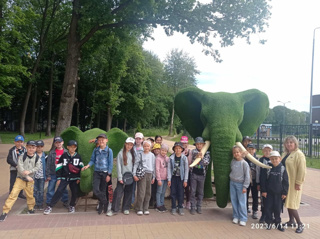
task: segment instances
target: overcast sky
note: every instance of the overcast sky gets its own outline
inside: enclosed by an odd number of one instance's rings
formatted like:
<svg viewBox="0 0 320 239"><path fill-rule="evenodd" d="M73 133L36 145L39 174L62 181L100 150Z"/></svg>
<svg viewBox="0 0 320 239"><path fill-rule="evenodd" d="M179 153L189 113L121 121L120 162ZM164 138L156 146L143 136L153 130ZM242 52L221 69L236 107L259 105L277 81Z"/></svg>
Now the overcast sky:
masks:
<svg viewBox="0 0 320 239"><path fill-rule="evenodd" d="M190 56L194 57L198 68L202 72L197 77L198 83L198 87L204 90L212 92L237 92L249 89L255 88L265 92L269 97L270 109L277 105L284 105L276 101L289 102L286 107L300 111L309 111L312 53L313 31L316 27L320 27L320 0L273 0L271 3L272 7L271 11L272 15L269 21L269 27L265 33L252 37L252 45L247 45L244 39L237 40L235 46L224 48L220 48L216 46L220 51L223 62L218 64L210 57L205 55L201 52L202 48L199 44L191 44L186 36L179 34L169 37L166 36L162 28L156 28L153 35L156 41L150 40L144 44L144 48L153 52L163 61L168 53L175 48L181 49ZM315 33L314 78L313 94L320 94L320 28ZM258 39L266 39L267 43L263 45L258 43Z"/></svg>

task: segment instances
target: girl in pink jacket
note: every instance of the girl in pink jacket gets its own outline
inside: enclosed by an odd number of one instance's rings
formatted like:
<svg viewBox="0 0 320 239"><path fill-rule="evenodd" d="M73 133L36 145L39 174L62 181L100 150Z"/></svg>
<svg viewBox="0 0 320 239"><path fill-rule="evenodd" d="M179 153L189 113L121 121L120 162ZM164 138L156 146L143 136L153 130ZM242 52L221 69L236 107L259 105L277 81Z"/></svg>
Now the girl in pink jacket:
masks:
<svg viewBox="0 0 320 239"><path fill-rule="evenodd" d="M168 150L168 146L164 144L163 143L160 150L160 154L156 157L156 178L158 183L157 188L156 199L157 205L156 210L159 212L166 212L167 210L164 205L164 199L167 186L167 168L169 160L169 158L167 155Z"/></svg>

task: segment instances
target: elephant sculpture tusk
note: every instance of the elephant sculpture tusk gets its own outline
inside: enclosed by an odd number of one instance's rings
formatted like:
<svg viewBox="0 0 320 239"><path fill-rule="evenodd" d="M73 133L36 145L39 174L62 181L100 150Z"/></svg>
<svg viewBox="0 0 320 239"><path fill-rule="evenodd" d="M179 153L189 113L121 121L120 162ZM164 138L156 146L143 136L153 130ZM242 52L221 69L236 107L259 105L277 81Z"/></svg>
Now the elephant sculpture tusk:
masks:
<svg viewBox="0 0 320 239"><path fill-rule="evenodd" d="M205 144L201 150L202 155L204 156L204 155L210 146L210 141L205 141ZM196 158L194 161L189 167L193 167L198 164L201 160L201 158Z"/></svg>
<svg viewBox="0 0 320 239"><path fill-rule="evenodd" d="M249 152L246 156L250 161L260 167L268 169L269 169L273 167L266 165L262 163L258 160L253 157ZM247 151L240 142L236 142L236 145L240 147L243 152Z"/></svg>

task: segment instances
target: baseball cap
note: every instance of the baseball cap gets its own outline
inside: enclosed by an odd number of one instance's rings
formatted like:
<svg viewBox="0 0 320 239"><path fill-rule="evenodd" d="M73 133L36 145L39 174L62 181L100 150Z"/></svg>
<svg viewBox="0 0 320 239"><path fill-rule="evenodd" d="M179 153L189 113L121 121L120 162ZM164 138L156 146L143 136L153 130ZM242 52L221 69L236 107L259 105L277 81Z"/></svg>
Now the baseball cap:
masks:
<svg viewBox="0 0 320 239"><path fill-rule="evenodd" d="M21 135L17 135L14 140L15 142L20 141L24 141L24 137Z"/></svg>
<svg viewBox="0 0 320 239"><path fill-rule="evenodd" d="M268 144L264 144L266 145L263 145L262 149L266 148L270 148L272 151L273 149L272 145Z"/></svg>
<svg viewBox="0 0 320 239"><path fill-rule="evenodd" d="M140 132L138 132L135 134L135 138L142 138L140 139L144 138L143 134Z"/></svg>
<svg viewBox="0 0 320 239"><path fill-rule="evenodd" d="M270 157L281 157L278 151L273 151L270 153Z"/></svg>
<svg viewBox="0 0 320 239"><path fill-rule="evenodd" d="M44 144L43 140L40 140L36 141L36 146L44 146Z"/></svg>
<svg viewBox="0 0 320 239"><path fill-rule="evenodd" d="M77 146L77 142L74 140L70 140L67 145L68 146L72 146L73 145Z"/></svg>
<svg viewBox="0 0 320 239"><path fill-rule="evenodd" d="M255 148L255 145L251 143L250 142L247 146L247 148Z"/></svg>
<svg viewBox="0 0 320 239"><path fill-rule="evenodd" d="M128 137L125 142L128 143L133 143L134 145L135 141L132 137Z"/></svg>
<svg viewBox="0 0 320 239"><path fill-rule="evenodd" d="M32 140L31 140L27 142L27 145L36 146L37 146L36 141Z"/></svg>
<svg viewBox="0 0 320 239"><path fill-rule="evenodd" d="M188 137L186 136L182 136L180 140L181 143L188 143Z"/></svg>
<svg viewBox="0 0 320 239"><path fill-rule="evenodd" d="M54 138L54 143L57 142L63 142L63 139L59 136L58 136Z"/></svg>
<svg viewBox="0 0 320 239"><path fill-rule="evenodd" d="M253 141L252 140L249 136L244 136L242 140L242 141L247 140Z"/></svg>
<svg viewBox="0 0 320 239"><path fill-rule="evenodd" d="M97 138L103 138L107 139L107 138L106 134L102 133L100 134L95 138L99 139Z"/></svg>

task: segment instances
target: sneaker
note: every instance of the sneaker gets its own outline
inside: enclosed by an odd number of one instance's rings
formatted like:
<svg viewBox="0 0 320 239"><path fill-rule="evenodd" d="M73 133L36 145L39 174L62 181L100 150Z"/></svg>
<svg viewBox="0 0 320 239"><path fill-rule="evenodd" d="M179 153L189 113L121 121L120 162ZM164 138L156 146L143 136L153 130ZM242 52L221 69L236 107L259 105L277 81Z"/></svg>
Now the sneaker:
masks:
<svg viewBox="0 0 320 239"><path fill-rule="evenodd" d="M196 211L194 207L193 206L190 210L190 214L195 215Z"/></svg>
<svg viewBox="0 0 320 239"><path fill-rule="evenodd" d="M247 213L251 213L252 212L250 208L249 210L248 208Z"/></svg>
<svg viewBox="0 0 320 239"><path fill-rule="evenodd" d="M34 209L30 209L30 211L29 209L27 213L30 214L35 214L35 213Z"/></svg>
<svg viewBox="0 0 320 239"><path fill-rule="evenodd" d="M201 207L197 207L197 210L196 210L198 214L202 214L202 212Z"/></svg>
<svg viewBox="0 0 320 239"><path fill-rule="evenodd" d="M163 212L167 212L168 211L166 207L163 205L162 208Z"/></svg>
<svg viewBox="0 0 320 239"><path fill-rule="evenodd" d="M298 228L294 231L297 233L302 233L304 229L304 228L303 224L299 224L301 225L298 225Z"/></svg>
<svg viewBox="0 0 320 239"><path fill-rule="evenodd" d="M242 221L240 221L239 225L242 226L246 226L246 222Z"/></svg>
<svg viewBox="0 0 320 239"><path fill-rule="evenodd" d="M103 203L99 202L98 214L100 215L102 213L103 209L104 208Z"/></svg>
<svg viewBox="0 0 320 239"><path fill-rule="evenodd" d="M161 205L160 207L156 207L155 210L158 212L162 213L163 211L163 209Z"/></svg>
<svg viewBox="0 0 320 239"><path fill-rule="evenodd" d="M19 195L18 198L21 199L26 200L26 197L22 194L23 195Z"/></svg>
<svg viewBox="0 0 320 239"><path fill-rule="evenodd" d="M109 216L110 217L117 214L118 213L111 211L113 210L109 210L106 214L106 216Z"/></svg>
<svg viewBox="0 0 320 239"><path fill-rule="evenodd" d="M265 223L265 216L261 216L259 220L259 223Z"/></svg>
<svg viewBox="0 0 320 239"><path fill-rule="evenodd" d="M137 215L141 216L142 214L143 216L143 212L141 211L137 211Z"/></svg>
<svg viewBox="0 0 320 239"><path fill-rule="evenodd" d="M69 213L75 213L75 207L74 206L70 206L69 209Z"/></svg>
<svg viewBox="0 0 320 239"><path fill-rule="evenodd" d="M145 212L144 210L144 215L149 215L150 213L147 209Z"/></svg>
<svg viewBox="0 0 320 239"><path fill-rule="evenodd" d="M171 212L172 215L177 215L177 213L176 209L172 209Z"/></svg>
<svg viewBox="0 0 320 239"><path fill-rule="evenodd" d="M258 212L256 211L254 211L252 215L253 220L254 219L258 219Z"/></svg>
<svg viewBox="0 0 320 239"><path fill-rule="evenodd" d="M0 222L5 221L5 220L7 217L7 213L2 213L0 217Z"/></svg>
<svg viewBox="0 0 320 239"><path fill-rule="evenodd" d="M124 215L129 215L129 210L124 210L123 214L124 212Z"/></svg>
<svg viewBox="0 0 320 239"><path fill-rule="evenodd" d="M232 222L235 224L238 224L239 220L240 219L234 218Z"/></svg>
<svg viewBox="0 0 320 239"><path fill-rule="evenodd" d="M51 213L52 211L52 207L49 206L48 205L44 211L44 215L47 215Z"/></svg>
<svg viewBox="0 0 320 239"><path fill-rule="evenodd" d="M186 201L186 208L190 210L191 208L191 204L189 200L187 203Z"/></svg>
<svg viewBox="0 0 320 239"><path fill-rule="evenodd" d="M181 216L185 215L184 214L183 208L179 208L179 215Z"/></svg>
<svg viewBox="0 0 320 239"><path fill-rule="evenodd" d="M64 202L63 201L63 206L68 209L69 209L70 205L69 205L68 201Z"/></svg>
<svg viewBox="0 0 320 239"><path fill-rule="evenodd" d="M282 232L286 231L285 230L284 226L283 228L281 224L278 224L276 228L278 228L276 229Z"/></svg>

